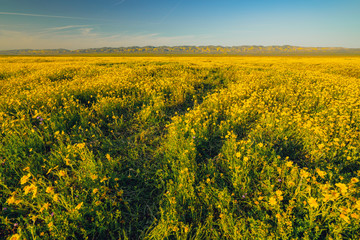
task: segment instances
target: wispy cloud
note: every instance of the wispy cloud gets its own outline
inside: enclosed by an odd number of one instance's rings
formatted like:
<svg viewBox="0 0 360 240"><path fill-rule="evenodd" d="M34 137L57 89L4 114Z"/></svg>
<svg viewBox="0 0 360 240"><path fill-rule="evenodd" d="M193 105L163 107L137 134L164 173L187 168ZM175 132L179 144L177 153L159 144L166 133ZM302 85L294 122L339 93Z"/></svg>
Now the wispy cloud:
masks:
<svg viewBox="0 0 360 240"><path fill-rule="evenodd" d="M125 1L126 0L119 0L115 2L114 5L114 6L123 4Z"/></svg>
<svg viewBox="0 0 360 240"><path fill-rule="evenodd" d="M68 25L66 26L56 27L48 28L45 30L54 31L65 30L69 29L78 28L88 27L92 25Z"/></svg>
<svg viewBox="0 0 360 240"><path fill-rule="evenodd" d="M179 6L183 0L179 0L174 6L174 7L169 10L162 18L159 23L161 23L165 21Z"/></svg>
<svg viewBox="0 0 360 240"><path fill-rule="evenodd" d="M10 15L21 16L38 17L56 18L71 19L91 20L94 20L89 18L76 17L70 16L66 16L48 15L38 14L24 13L6 12L0 12L0 15Z"/></svg>

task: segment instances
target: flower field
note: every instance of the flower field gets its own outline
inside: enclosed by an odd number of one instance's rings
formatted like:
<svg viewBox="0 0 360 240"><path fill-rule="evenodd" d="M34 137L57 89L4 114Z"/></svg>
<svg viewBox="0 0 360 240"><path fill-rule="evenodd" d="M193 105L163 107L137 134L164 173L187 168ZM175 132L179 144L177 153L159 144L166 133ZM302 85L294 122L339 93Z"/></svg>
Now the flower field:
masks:
<svg viewBox="0 0 360 240"><path fill-rule="evenodd" d="M117 57L0 57L0 239L360 239L360 57Z"/></svg>

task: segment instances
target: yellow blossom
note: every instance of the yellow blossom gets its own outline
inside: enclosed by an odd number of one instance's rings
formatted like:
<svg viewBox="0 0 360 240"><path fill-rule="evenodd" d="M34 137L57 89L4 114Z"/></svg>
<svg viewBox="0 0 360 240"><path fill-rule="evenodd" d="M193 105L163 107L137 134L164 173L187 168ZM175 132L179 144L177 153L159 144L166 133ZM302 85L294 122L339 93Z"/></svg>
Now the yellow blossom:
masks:
<svg viewBox="0 0 360 240"><path fill-rule="evenodd" d="M110 178L105 177L99 182L101 183L109 179Z"/></svg>
<svg viewBox="0 0 360 240"><path fill-rule="evenodd" d="M37 187L33 184L29 185L24 187L24 194L27 195L27 194L32 192L33 194L32 198L35 198L37 194Z"/></svg>
<svg viewBox="0 0 360 240"><path fill-rule="evenodd" d="M60 169L59 174L61 177L65 177L66 175L66 171L62 170L61 171Z"/></svg>
<svg viewBox="0 0 360 240"><path fill-rule="evenodd" d="M332 199L332 195L330 194L323 193L323 197L325 198L321 199L325 202L330 201Z"/></svg>
<svg viewBox="0 0 360 240"><path fill-rule="evenodd" d="M317 208L319 206L316 199L312 197L311 196L308 200L308 202L309 206L313 208Z"/></svg>
<svg viewBox="0 0 360 240"><path fill-rule="evenodd" d="M15 234L11 236L9 240L19 240L20 239L20 235L19 234Z"/></svg>
<svg viewBox="0 0 360 240"><path fill-rule="evenodd" d="M75 210L78 210L82 207L83 203L84 202L79 203L75 208Z"/></svg>
<svg viewBox="0 0 360 240"><path fill-rule="evenodd" d="M20 184L22 185L28 182L29 179L31 175L30 173L28 174L23 176L20 180Z"/></svg>
<svg viewBox="0 0 360 240"><path fill-rule="evenodd" d="M360 210L360 200L357 200L354 207L358 210Z"/></svg>
<svg viewBox="0 0 360 240"><path fill-rule="evenodd" d="M53 222L49 222L51 223L48 223L48 227L51 231L54 225Z"/></svg>
<svg viewBox="0 0 360 240"><path fill-rule="evenodd" d="M285 165L288 167L292 167L293 166L293 162L291 161L287 161Z"/></svg>
<svg viewBox="0 0 360 240"><path fill-rule="evenodd" d="M355 177L353 178L351 178L351 183L355 184L355 183L359 182L359 179Z"/></svg>
<svg viewBox="0 0 360 240"><path fill-rule="evenodd" d="M16 200L14 196L10 196L12 197L8 198L6 202L9 204L14 204Z"/></svg>
<svg viewBox="0 0 360 240"><path fill-rule="evenodd" d="M30 171L30 167L26 167L22 170L25 171Z"/></svg>
<svg viewBox="0 0 360 240"><path fill-rule="evenodd" d="M50 205L50 203L46 203L41 207L40 212L42 212L45 208L47 211Z"/></svg>
<svg viewBox="0 0 360 240"><path fill-rule="evenodd" d="M59 198L58 194L55 194L53 197L53 201L56 202L60 201L59 200Z"/></svg>
<svg viewBox="0 0 360 240"><path fill-rule="evenodd" d="M342 213L340 214L340 218L344 220L345 222L350 223L350 221L349 217Z"/></svg>
<svg viewBox="0 0 360 240"><path fill-rule="evenodd" d="M78 143L80 144L76 144L76 147L79 149L83 149L85 147L85 143Z"/></svg>
<svg viewBox="0 0 360 240"><path fill-rule="evenodd" d="M277 202L275 197L270 197L269 200L269 204L273 206L277 205Z"/></svg>
<svg viewBox="0 0 360 240"><path fill-rule="evenodd" d="M95 194L99 191L98 190L96 187L95 189L93 189L92 193Z"/></svg>
<svg viewBox="0 0 360 240"><path fill-rule="evenodd" d="M291 187L295 186L295 183L293 181L289 181L288 183L290 187L291 185Z"/></svg>
<svg viewBox="0 0 360 240"><path fill-rule="evenodd" d="M49 193L54 194L54 188L52 187L47 187L46 189L46 193Z"/></svg>
<svg viewBox="0 0 360 240"><path fill-rule="evenodd" d="M321 178L324 178L327 173L325 171L321 171L318 167L316 170L316 171Z"/></svg>
<svg viewBox="0 0 360 240"><path fill-rule="evenodd" d="M99 177L97 175L93 174L91 174L91 179L93 180L95 180Z"/></svg>
<svg viewBox="0 0 360 240"><path fill-rule="evenodd" d="M334 184L341 189L340 190L343 195L347 193L348 187L345 185L347 184L339 183Z"/></svg>
<svg viewBox="0 0 360 240"><path fill-rule="evenodd" d="M310 176L310 175L311 174L306 171L302 169L300 171L300 176L306 179L307 178Z"/></svg>

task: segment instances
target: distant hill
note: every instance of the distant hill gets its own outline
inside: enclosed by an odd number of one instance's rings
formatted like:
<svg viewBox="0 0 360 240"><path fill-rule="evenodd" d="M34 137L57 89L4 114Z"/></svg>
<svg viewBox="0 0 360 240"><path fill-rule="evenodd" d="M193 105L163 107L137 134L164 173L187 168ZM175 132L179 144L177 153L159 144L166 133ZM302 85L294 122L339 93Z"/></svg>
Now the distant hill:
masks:
<svg viewBox="0 0 360 240"><path fill-rule="evenodd" d="M100 54L123 55L138 55L149 54L153 55L160 54L204 54L219 55L223 54L234 55L300 55L346 55L360 55L360 48L321 47L303 47L286 45L284 46L235 46L231 47L215 46L175 46L171 47L167 46L156 47L152 46L140 47L125 47L113 48L107 47L72 50L62 49L34 49L8 50L0 51L0 55L67 55L90 54Z"/></svg>

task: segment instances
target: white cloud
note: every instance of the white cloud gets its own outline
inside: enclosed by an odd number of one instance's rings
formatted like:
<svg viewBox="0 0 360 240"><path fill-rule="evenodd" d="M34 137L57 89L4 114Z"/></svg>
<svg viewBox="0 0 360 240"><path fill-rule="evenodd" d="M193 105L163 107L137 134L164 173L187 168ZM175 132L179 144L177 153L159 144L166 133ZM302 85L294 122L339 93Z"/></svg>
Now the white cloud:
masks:
<svg viewBox="0 0 360 240"><path fill-rule="evenodd" d="M0 12L0 15L9 15L24 16L35 17L39 17L56 18L73 19L79 19L86 20L90 20L89 18L75 17L69 16L65 16L49 15L38 14L26 13L22 13L6 12Z"/></svg>
<svg viewBox="0 0 360 240"><path fill-rule="evenodd" d="M68 26L55 27L46 29L46 30L53 31L63 30L67 29L78 28L87 27L91 25L66 25Z"/></svg>
<svg viewBox="0 0 360 240"><path fill-rule="evenodd" d="M123 4L125 1L126 0L118 0L120 1L116 1L114 4L114 6Z"/></svg>

